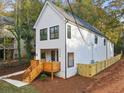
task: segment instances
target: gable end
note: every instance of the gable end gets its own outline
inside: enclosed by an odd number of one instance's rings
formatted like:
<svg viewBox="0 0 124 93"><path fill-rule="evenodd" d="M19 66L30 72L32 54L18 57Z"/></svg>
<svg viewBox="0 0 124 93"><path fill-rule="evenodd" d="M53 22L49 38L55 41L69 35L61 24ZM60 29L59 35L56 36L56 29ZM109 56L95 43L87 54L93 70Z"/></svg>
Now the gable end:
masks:
<svg viewBox="0 0 124 93"><path fill-rule="evenodd" d="M53 8L53 5L48 1L46 1L45 6L44 4L43 8L40 13L35 24L33 28L36 29L37 27L37 25L42 15L47 7L48 6L50 6L51 7L53 11L55 11L57 15L61 17L62 19L66 18L58 11L57 10L54 6Z"/></svg>

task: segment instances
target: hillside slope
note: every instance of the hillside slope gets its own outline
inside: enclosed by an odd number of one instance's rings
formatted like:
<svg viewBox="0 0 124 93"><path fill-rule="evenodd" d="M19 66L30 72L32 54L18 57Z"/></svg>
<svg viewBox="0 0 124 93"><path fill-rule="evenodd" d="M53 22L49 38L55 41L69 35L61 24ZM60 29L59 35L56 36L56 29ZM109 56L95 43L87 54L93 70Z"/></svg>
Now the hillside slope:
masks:
<svg viewBox="0 0 124 93"><path fill-rule="evenodd" d="M111 66L110 67L99 74L95 76L94 75L94 80L89 83L91 84L87 87L86 91L87 89L88 93L124 93L124 59L121 60L115 64Z"/></svg>

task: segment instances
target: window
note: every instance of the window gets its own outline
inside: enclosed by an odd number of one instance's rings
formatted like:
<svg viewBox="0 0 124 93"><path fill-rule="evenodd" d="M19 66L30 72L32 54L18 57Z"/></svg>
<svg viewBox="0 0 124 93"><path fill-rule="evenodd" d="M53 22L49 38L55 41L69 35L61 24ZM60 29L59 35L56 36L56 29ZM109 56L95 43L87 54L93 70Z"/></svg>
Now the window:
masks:
<svg viewBox="0 0 124 93"><path fill-rule="evenodd" d="M51 60L54 61L55 61L55 51L53 51L55 50L51 51Z"/></svg>
<svg viewBox="0 0 124 93"><path fill-rule="evenodd" d="M95 34L95 44L99 43L98 42L98 38Z"/></svg>
<svg viewBox="0 0 124 93"><path fill-rule="evenodd" d="M70 40L71 38L71 26L69 24L67 27L67 36Z"/></svg>
<svg viewBox="0 0 124 93"><path fill-rule="evenodd" d="M68 67L74 67L74 53L68 53Z"/></svg>
<svg viewBox="0 0 124 93"><path fill-rule="evenodd" d="M40 32L40 40L47 40L47 28L43 29L41 29Z"/></svg>
<svg viewBox="0 0 124 93"><path fill-rule="evenodd" d="M57 49L57 61L59 61L58 54L59 54Z"/></svg>
<svg viewBox="0 0 124 93"><path fill-rule="evenodd" d="M104 47L106 44L106 39L104 39Z"/></svg>
<svg viewBox="0 0 124 93"><path fill-rule="evenodd" d="M46 59L46 56L45 52L42 52L41 55L41 59Z"/></svg>
<svg viewBox="0 0 124 93"><path fill-rule="evenodd" d="M50 39L58 39L59 37L59 26L53 26L55 27L50 27Z"/></svg>

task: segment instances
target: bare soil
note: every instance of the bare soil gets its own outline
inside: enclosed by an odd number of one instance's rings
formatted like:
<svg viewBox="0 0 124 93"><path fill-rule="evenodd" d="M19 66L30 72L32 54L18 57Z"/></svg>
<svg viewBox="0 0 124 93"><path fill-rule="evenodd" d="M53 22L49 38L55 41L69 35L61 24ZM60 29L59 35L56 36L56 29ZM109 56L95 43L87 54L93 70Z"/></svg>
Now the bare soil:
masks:
<svg viewBox="0 0 124 93"><path fill-rule="evenodd" d="M16 72L21 71L25 69L29 66L29 63L23 63L25 62L21 63L21 64L16 61L16 62L7 63L0 66L0 76L10 74Z"/></svg>
<svg viewBox="0 0 124 93"><path fill-rule="evenodd" d="M35 87L38 91L39 89L39 93L124 93L124 59L122 60L121 60L117 63L111 66L103 71L92 78L83 77L78 75L75 76L71 78L65 80L60 78L54 78L54 80L51 80L49 76L46 80L43 81L39 79L41 78L38 78L31 83L31 85ZM22 75L18 75L18 76L11 77L12 79L16 79L21 80Z"/></svg>
<svg viewBox="0 0 124 93"><path fill-rule="evenodd" d="M107 69L105 69L105 70L94 77L95 81L92 81L92 82L87 89L89 92L90 93L124 93L124 59L122 60L121 60L117 63L113 65Z"/></svg>

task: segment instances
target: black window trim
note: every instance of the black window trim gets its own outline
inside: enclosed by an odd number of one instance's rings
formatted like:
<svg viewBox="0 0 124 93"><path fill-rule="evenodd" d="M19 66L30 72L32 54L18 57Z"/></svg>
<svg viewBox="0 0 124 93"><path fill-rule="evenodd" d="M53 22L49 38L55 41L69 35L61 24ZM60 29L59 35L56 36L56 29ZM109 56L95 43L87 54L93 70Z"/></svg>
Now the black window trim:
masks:
<svg viewBox="0 0 124 93"><path fill-rule="evenodd" d="M71 37L71 29L72 31L71 26L72 25L67 25L67 38L70 39L71 39L72 35ZM70 26L70 30L69 32L69 28ZM69 34L70 34L70 35L69 36Z"/></svg>
<svg viewBox="0 0 124 93"><path fill-rule="evenodd" d="M98 44L98 37L99 36L95 35L95 42L93 43Z"/></svg>
<svg viewBox="0 0 124 93"><path fill-rule="evenodd" d="M108 40L104 39L104 46L106 46L107 41Z"/></svg>
<svg viewBox="0 0 124 93"><path fill-rule="evenodd" d="M49 31L50 35L50 40L59 39L59 29L59 25L54 26L50 27ZM54 38L51 37L52 32L51 34L51 28L53 28L54 30ZM55 33L55 27L58 27L58 33L57 32ZM55 38L55 34L57 34L58 34L57 38Z"/></svg>
<svg viewBox="0 0 124 93"><path fill-rule="evenodd" d="M48 28L42 28L44 29L40 29L40 41L43 41L48 40ZM41 32L42 30L45 31L45 29L47 33L45 34L47 35L46 38L47 39L41 39Z"/></svg>

